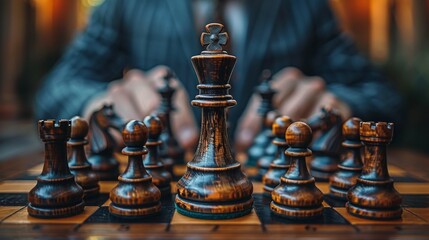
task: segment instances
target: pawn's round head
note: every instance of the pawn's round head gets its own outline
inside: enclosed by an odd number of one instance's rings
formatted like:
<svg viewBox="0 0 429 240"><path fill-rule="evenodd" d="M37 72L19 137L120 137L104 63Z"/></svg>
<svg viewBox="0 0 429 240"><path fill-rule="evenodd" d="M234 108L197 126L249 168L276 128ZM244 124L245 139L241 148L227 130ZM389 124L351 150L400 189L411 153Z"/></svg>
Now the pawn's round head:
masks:
<svg viewBox="0 0 429 240"><path fill-rule="evenodd" d="M78 139L82 139L86 137L88 133L88 124L86 120L78 116L76 116L71 119L71 138Z"/></svg>
<svg viewBox="0 0 429 240"><path fill-rule="evenodd" d="M144 121L143 121L146 126L148 129L148 138L151 139L158 139L162 131L162 125L161 121L158 117L154 115L150 115L150 116L145 117Z"/></svg>
<svg viewBox="0 0 429 240"><path fill-rule="evenodd" d="M277 118L276 118L273 124L272 125L272 132L275 137L284 139L286 130L293 122L290 117L286 116L282 116Z"/></svg>
<svg viewBox="0 0 429 240"><path fill-rule="evenodd" d="M302 122L295 122L290 125L287 129L285 134L288 145L293 148L308 148L309 144L311 143L312 137L312 131L311 129L306 123Z"/></svg>
<svg viewBox="0 0 429 240"><path fill-rule="evenodd" d="M265 126L271 128L273 124L276 119L277 118L281 116L279 113L273 110L268 112L264 122Z"/></svg>
<svg viewBox="0 0 429 240"><path fill-rule="evenodd" d="M354 117L349 119L343 124L342 129L342 131L344 138L348 140L352 140L359 141L360 137L360 123L362 120L358 118Z"/></svg>
<svg viewBox="0 0 429 240"><path fill-rule="evenodd" d="M143 147L146 143L148 135L148 129L143 122L136 120L132 120L127 123L122 131L122 135L124 143L127 147Z"/></svg>

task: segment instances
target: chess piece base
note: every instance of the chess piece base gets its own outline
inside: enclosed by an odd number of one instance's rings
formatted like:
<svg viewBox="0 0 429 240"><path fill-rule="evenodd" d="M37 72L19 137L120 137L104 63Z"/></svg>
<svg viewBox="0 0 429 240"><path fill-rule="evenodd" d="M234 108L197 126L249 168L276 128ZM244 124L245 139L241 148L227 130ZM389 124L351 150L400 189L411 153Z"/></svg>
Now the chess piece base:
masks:
<svg viewBox="0 0 429 240"><path fill-rule="evenodd" d="M152 215L157 213L161 211L161 203L157 202L155 205L151 205L143 207L128 208L124 208L114 205L111 203L109 206L109 213L117 217L124 218L139 218Z"/></svg>
<svg viewBox="0 0 429 240"><path fill-rule="evenodd" d="M402 212L403 211L401 207L394 208L390 209L368 209L357 206L348 202L346 204L346 208L348 212L352 215L363 218L381 220L386 220L397 219L401 218Z"/></svg>
<svg viewBox="0 0 429 240"><path fill-rule="evenodd" d="M191 218L210 219L214 220L221 219L228 219L240 217L248 214L251 212L253 204L253 197L247 199L240 202L232 203L230 202L226 203L212 202L214 203L204 202L205 203L193 201L183 199L178 195L176 195L175 205L178 212L186 216L193 217Z"/></svg>
<svg viewBox="0 0 429 240"><path fill-rule="evenodd" d="M96 187L91 188L87 189L83 189L84 199L87 199L95 197L99 195L99 192L100 188L98 184Z"/></svg>
<svg viewBox="0 0 429 240"><path fill-rule="evenodd" d="M316 207L308 208L304 208L290 207L282 205L276 204L273 200L270 204L270 206L271 212L278 216L286 218L297 219L304 219L315 218L321 216L323 213L323 206L321 205Z"/></svg>
<svg viewBox="0 0 429 240"><path fill-rule="evenodd" d="M331 185L330 187L330 191L329 195L335 198L346 201L347 199L347 197L348 189L344 189L336 187Z"/></svg>
<svg viewBox="0 0 429 240"><path fill-rule="evenodd" d="M40 218L62 218L77 215L83 212L85 205L83 201L73 206L64 207L60 208L48 208L36 207L34 206L30 203L28 206L27 210L30 216Z"/></svg>

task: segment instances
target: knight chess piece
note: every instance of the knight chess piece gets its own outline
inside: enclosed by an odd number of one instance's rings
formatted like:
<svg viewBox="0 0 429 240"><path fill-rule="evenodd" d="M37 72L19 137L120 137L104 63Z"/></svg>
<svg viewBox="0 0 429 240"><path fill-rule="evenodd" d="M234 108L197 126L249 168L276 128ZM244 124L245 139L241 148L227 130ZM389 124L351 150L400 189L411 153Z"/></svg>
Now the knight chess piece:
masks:
<svg viewBox="0 0 429 240"><path fill-rule="evenodd" d="M170 184L172 180L172 176L166 169L163 163L159 157L158 151L159 147L162 143L159 139L160 135L162 131L162 125L160 120L158 117L151 115L153 116L148 116L144 119L144 123L148 129L148 139L146 145L149 151L147 155L144 160L144 165L148 173L152 176L152 180L155 185L160 189L162 197L166 197L171 196L171 189Z"/></svg>
<svg viewBox="0 0 429 240"><path fill-rule="evenodd" d="M161 192L152 182L152 178L145 169L142 156L147 154L148 151L145 145L148 135L148 130L142 121L132 120L127 123L122 131L122 136L126 147L122 149L122 154L128 156L128 164L126 170L118 178L119 183L111 190L110 195L111 204L109 206L109 211L112 215L127 218L137 218L158 213L161 209L161 202L160 204Z"/></svg>
<svg viewBox="0 0 429 240"><path fill-rule="evenodd" d="M70 147L71 151L68 162L69 168L71 172L75 177L76 182L83 188L84 194L84 199L92 198L98 195L100 187L99 186L97 177L92 171L91 165L88 161L85 153L84 146L89 143L85 138L88 133L88 123L82 118L76 116L71 119L71 137L67 144Z"/></svg>
<svg viewBox="0 0 429 240"><path fill-rule="evenodd" d="M40 120L38 123L38 129L40 137L45 144L45 155L44 166L41 175L37 177L37 185L30 191L28 196L29 204L27 209L30 216L41 218L55 218L66 217L79 214L84 211L83 190L75 181L75 177L69 170L67 159L67 149L66 142L70 136L71 124L69 120L59 120L58 123L53 120Z"/></svg>
<svg viewBox="0 0 429 240"><path fill-rule="evenodd" d="M363 164L362 161L361 152L362 144L360 140L359 127L361 119L357 118L351 118L345 122L342 127L342 133L345 140L343 141L342 145L346 150L343 156L342 162L338 166L338 170L335 174L330 177L330 195L345 201L347 198L347 193L350 188L356 184L357 179L361 173Z"/></svg>
<svg viewBox="0 0 429 240"><path fill-rule="evenodd" d="M314 132L320 131L320 136L312 142L310 149L313 151L313 158L310 163L310 169L311 175L315 177L319 181L328 181L330 176L334 174L337 170L337 167L340 162L340 155L342 135L341 137L342 118L337 110L328 106L324 106L320 112L308 120L308 123Z"/></svg>
<svg viewBox="0 0 429 240"><path fill-rule="evenodd" d="M402 199L399 193L395 190L393 180L390 178L387 166L386 148L391 141L393 136L394 124L392 123L380 122L376 123L372 122L360 122L360 139L364 145L364 151L363 155L364 161L364 166L355 186L348 191L346 207L348 212L353 215L364 218L376 219L380 220L401 218L402 213L401 205Z"/></svg>
<svg viewBox="0 0 429 240"><path fill-rule="evenodd" d="M268 123L267 118L269 116L268 113L274 110L272 100L276 92L276 91L272 89L270 85L271 75L271 71L266 69L262 73L262 80L261 84L256 87L255 92L261 96L261 103L258 109L258 115L260 115L262 120L261 125L261 130L255 139L248 151L248 156L247 165L254 166L258 163L256 162L265 155L267 148L270 145L273 138L271 131L271 124ZM271 118L273 122L277 116ZM275 154L275 150L271 156L273 157ZM269 166L268 162L267 169Z"/></svg>
<svg viewBox="0 0 429 240"><path fill-rule="evenodd" d="M236 102L229 93L229 82L236 60L236 56L228 55L221 47L226 44L228 37L227 32L222 32L224 25L213 23L205 26L208 32L201 35L201 44L208 47L200 55L192 57L192 62L199 80L199 94L192 102L192 106L202 107L201 134L197 150L192 161L187 164L187 172L178 182L175 202L177 211L182 214L190 217L208 219L224 219L233 218L245 215L251 212L253 203L252 193L253 185L241 170L241 164L233 158L228 140L225 108L235 106Z"/></svg>
<svg viewBox="0 0 429 240"><path fill-rule="evenodd" d="M276 158L272 161L268 170L263 177L262 181L264 185L263 192L264 196L271 198L271 193L274 188L279 185L281 176L285 174L289 168L290 162L289 158L285 154L285 152L288 147L285 137L286 129L292 124L292 120L287 116L281 116L283 117L278 117L272 125L272 132L275 137L273 141L273 145L277 146L277 154Z"/></svg>
<svg viewBox="0 0 429 240"><path fill-rule="evenodd" d="M289 147L285 153L290 159L290 166L285 175L280 178L280 183L272 192L272 201L270 205L271 211L275 214L282 217L302 219L320 216L323 212L323 208L322 204L323 200L323 194L315 185L315 179L309 173L306 164L305 158L311 156L311 151L308 147L312 139L312 130L305 122L294 122L286 129L286 141L289 145Z"/></svg>
<svg viewBox="0 0 429 240"><path fill-rule="evenodd" d="M157 115L161 120L163 128L160 138L162 145L160 145L160 156L166 169L173 175L173 164L185 164L184 155L184 150L178 143L174 134L171 127L171 114L175 109L172 103L172 99L175 93L175 88L171 87L170 82L175 76L171 69L169 69L163 79L164 85L158 89L158 92L161 96L161 102L159 107L157 111Z"/></svg>
<svg viewBox="0 0 429 240"><path fill-rule="evenodd" d="M114 156L114 152L116 143L109 130L114 130L118 131L122 128L123 122L121 118L115 113L112 105L104 105L102 108L96 111L91 115L89 123L89 131L90 153L88 159L92 166L93 171L100 180L116 180L119 174L119 164L117 160Z"/></svg>

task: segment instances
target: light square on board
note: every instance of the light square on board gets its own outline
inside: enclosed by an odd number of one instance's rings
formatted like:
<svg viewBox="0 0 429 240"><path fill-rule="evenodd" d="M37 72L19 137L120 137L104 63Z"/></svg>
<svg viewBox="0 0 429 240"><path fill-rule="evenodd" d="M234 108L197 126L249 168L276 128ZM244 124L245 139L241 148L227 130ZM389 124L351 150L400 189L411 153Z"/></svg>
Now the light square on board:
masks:
<svg viewBox="0 0 429 240"><path fill-rule="evenodd" d="M352 224L355 225L390 225L417 224L427 224L427 222L420 218L415 215L406 209L403 209L402 219L388 220L374 220L357 217L352 215L348 213L346 208L334 208L335 210Z"/></svg>

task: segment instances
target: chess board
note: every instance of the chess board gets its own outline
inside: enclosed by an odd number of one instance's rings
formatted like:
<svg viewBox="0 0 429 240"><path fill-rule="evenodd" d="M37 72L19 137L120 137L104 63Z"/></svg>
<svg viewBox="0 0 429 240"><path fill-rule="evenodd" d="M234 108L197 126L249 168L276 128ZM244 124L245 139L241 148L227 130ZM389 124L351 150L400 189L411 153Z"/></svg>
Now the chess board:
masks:
<svg viewBox="0 0 429 240"><path fill-rule="evenodd" d="M50 237L55 238L60 236L77 237L102 236L107 237L138 237L173 238L218 238L229 239L233 238L258 239L265 237L276 238L295 237L360 238L367 236L384 237L422 238L429 237L429 183L396 166L389 165L390 176L395 180L395 187L402 194L404 211L401 220L382 221L368 220L355 217L348 214L344 206L345 202L329 197L329 186L327 182L318 182L317 186L325 193L324 208L323 216L312 220L301 221L282 219L271 214L269 207L270 200L262 196L262 182L253 181L254 189L254 205L252 213L240 218L225 220L202 220L190 218L177 213L174 207L174 197L176 182L172 183L172 196L162 200L162 210L159 215L137 220L124 220L110 215L108 210L109 200L109 191L116 185L115 181L100 181L101 192L99 196L88 201L84 213L76 216L58 219L39 219L28 216L26 207L28 203L27 194L36 184L36 178L40 173L43 165L39 164L22 174L0 182L0 238L33 237ZM174 170L176 175L181 176L186 171L186 166L177 166ZM256 173L256 169L249 168L245 171L251 179ZM123 169L124 159L119 157Z"/></svg>

